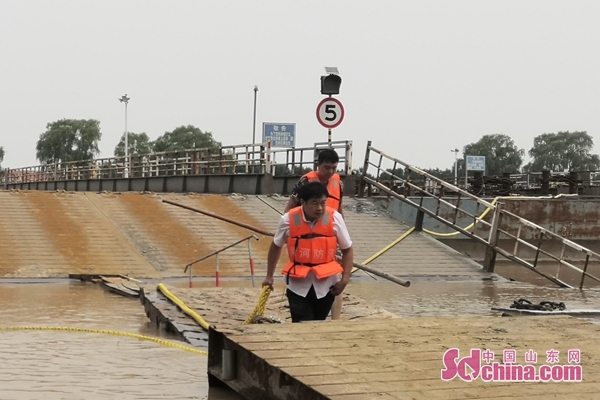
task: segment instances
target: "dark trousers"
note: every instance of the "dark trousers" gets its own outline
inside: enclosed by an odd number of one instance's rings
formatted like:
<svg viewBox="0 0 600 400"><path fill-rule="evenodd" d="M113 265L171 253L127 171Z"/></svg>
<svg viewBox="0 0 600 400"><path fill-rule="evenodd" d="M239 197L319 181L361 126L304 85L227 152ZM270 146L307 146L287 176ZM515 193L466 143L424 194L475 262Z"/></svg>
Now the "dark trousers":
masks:
<svg viewBox="0 0 600 400"><path fill-rule="evenodd" d="M311 287L305 298L287 289L286 294L288 298L292 320L292 322L296 322L316 320L325 320L329 313L333 304L335 297L330 293L321 299L317 299L314 287Z"/></svg>

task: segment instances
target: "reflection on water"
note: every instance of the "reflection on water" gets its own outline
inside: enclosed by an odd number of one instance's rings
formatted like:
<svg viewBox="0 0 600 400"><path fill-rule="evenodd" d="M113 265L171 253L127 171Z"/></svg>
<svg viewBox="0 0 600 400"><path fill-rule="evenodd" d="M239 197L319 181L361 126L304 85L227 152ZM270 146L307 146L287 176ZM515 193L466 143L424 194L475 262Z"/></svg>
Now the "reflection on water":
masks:
<svg viewBox="0 0 600 400"><path fill-rule="evenodd" d="M0 366L0 398L20 400L25 399L180 399L241 400L239 396L231 391L208 389L205 356L126 337L91 333L44 331L0 331L0 351L4 358ZM356 279L348 287L346 291L367 300L370 304L384 308L401 316L497 315L490 307L508 307L518 298L526 298L535 303L546 300L566 303L568 309L584 308L600 310L600 291L594 290L583 291L542 286L527 283L486 281L454 282L414 280L408 289L382 280ZM150 324L139 301L111 294L95 284L76 282L22 284L4 283L0 282L0 326L61 326L121 331L176 340ZM224 280L223 286L251 286L251 281L247 280ZM210 280L195 282L195 286L213 286ZM187 281L172 282L175 286L187 287Z"/></svg>
<svg viewBox="0 0 600 400"><path fill-rule="evenodd" d="M385 282L364 281L357 284L350 284L346 291L362 298L368 298L371 304L382 307L400 316L409 316L500 315L490 309L494 307L509 307L516 299L525 298L537 304L542 301L564 302L568 309L600 309L600 291L594 290L583 290L540 286L519 282L472 281L466 282L420 281L412 281L410 288L404 288L393 283Z"/></svg>
<svg viewBox="0 0 600 400"><path fill-rule="evenodd" d="M546 278L516 263L503 259L496 263L495 272L506 278L521 282L528 282L543 286L554 285ZM574 287L579 287L581 283L582 273L563 265L562 268L557 262L541 261L537 265L537 269L550 276L557 277L562 281ZM596 288L600 287L600 282L585 276L583 288ZM597 263L591 264L590 262L587 272L594 276L599 276L599 267ZM570 261L574 266L583 270L585 265L584 261Z"/></svg>
<svg viewBox="0 0 600 400"><path fill-rule="evenodd" d="M45 331L0 331L0 350L4 360L0 365L0 390L2 399L131 399L242 399L231 391L208 390L205 356L126 337L92 333ZM0 326L60 326L121 331L176 340L160 332L150 324L139 301L108 293L97 285L75 282L44 284L0 284Z"/></svg>

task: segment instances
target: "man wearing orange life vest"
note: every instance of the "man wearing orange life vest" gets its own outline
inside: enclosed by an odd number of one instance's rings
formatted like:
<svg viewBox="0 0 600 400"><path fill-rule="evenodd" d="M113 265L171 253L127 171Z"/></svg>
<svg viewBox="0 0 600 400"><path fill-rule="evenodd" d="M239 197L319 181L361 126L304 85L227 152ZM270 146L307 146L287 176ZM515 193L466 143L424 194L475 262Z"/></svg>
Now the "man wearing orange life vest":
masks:
<svg viewBox="0 0 600 400"><path fill-rule="evenodd" d="M319 153L317 161L317 169L302 176L292 191L292 194L285 209L285 213L301 204L298 198L298 192L303 186L310 182L320 182L327 187L329 195L327 201L327 205L339 212L343 217L342 206L343 185L339 175L336 173L339 157L335 150L331 149L325 149Z"/></svg>
<svg viewBox="0 0 600 400"><path fill-rule="evenodd" d="M337 166L339 161L339 157L336 151L332 149L324 149L319 154L317 160L317 169L302 176L293 189L285 211L286 212L300 205L300 201L298 198L298 193L303 186L310 182L319 182L327 187L329 195L326 205L336 210L343 216L342 204L343 184L337 172ZM342 296L337 296L332 309L332 319L340 319L342 310Z"/></svg>
<svg viewBox="0 0 600 400"><path fill-rule="evenodd" d="M327 188L319 182L310 182L302 187L298 194L302 206L294 208L282 216L268 253L267 274L261 286L273 287L274 274L283 248L287 243L289 261L283 269L283 273L287 286L286 294L289 302L292 322L316 320L325 320L330 312L335 297L341 294L350 280L354 254L351 240L344 221L340 213L326 205L328 196ZM341 265L336 258L336 251L339 244L342 254Z"/></svg>

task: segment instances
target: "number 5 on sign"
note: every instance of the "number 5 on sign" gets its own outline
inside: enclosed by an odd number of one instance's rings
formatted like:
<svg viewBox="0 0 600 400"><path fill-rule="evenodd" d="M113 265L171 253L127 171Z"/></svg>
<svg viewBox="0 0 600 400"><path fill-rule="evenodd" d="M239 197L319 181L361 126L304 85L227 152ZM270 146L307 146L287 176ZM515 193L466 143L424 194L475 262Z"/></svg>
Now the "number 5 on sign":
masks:
<svg viewBox="0 0 600 400"><path fill-rule="evenodd" d="M339 100L330 97L322 100L319 104L316 111L317 118L320 124L324 127L329 129L333 129L341 124L344 118L344 109L342 104Z"/></svg>

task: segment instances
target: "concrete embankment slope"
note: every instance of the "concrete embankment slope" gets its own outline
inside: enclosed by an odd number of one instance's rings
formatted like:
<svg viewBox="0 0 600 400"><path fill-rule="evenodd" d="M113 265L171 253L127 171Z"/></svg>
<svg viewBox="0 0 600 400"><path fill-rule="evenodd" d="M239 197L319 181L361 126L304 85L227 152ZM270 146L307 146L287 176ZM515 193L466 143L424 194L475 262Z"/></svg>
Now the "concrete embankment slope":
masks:
<svg viewBox="0 0 600 400"><path fill-rule="evenodd" d="M126 274L133 277L158 278L184 276L185 265L252 233L246 230L187 210L163 203L164 198L259 225L235 209L235 204L227 196L161 195L131 193L29 192L0 192L0 277L64 277L70 274ZM249 276L248 246L244 244L233 248L220 255L220 271L223 276ZM265 259L269 243L268 239L257 235L261 240L253 242L253 251L258 264ZM194 266L194 275L214 276L215 261L213 257Z"/></svg>
<svg viewBox="0 0 600 400"><path fill-rule="evenodd" d="M274 231L280 216L275 210L283 211L287 198L228 195L165 194L13 191L0 193L0 277L32 278L37 277L65 277L69 274L123 274L140 278L164 278L184 276L185 265L253 233L246 229L213 218L162 202L166 199L226 217L266 231ZM375 260L372 265L397 276L449 277L459 279L480 279L489 275L482 272L477 264L453 250L423 235L413 234ZM356 248L356 261L363 262L409 229L379 210L370 203L349 198L345 200L345 217ZM221 276L249 277L248 245L244 243L220 254L219 260ZM265 271L267 251L271 241L270 237L257 234L259 241L252 240L253 255L256 263L256 274L262 277ZM212 257L195 265L193 271L195 276L214 276L216 260Z"/></svg>
<svg viewBox="0 0 600 400"><path fill-rule="evenodd" d="M0 192L0 277L61 277L69 274L120 273L136 276L151 277L160 276L157 272L108 219L94 206L85 193L70 194L30 191L32 192Z"/></svg>

